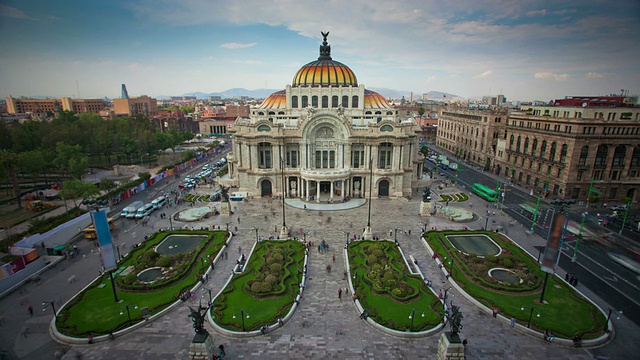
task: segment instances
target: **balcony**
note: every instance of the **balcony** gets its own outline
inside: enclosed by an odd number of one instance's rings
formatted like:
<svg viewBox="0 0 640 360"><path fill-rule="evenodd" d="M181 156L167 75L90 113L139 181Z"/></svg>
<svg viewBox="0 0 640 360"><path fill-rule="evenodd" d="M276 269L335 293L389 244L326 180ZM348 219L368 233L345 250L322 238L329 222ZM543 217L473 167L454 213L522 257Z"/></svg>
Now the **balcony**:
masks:
<svg viewBox="0 0 640 360"><path fill-rule="evenodd" d="M327 169L307 168L303 168L300 172L301 176L305 178L311 179L332 180L338 180L346 178L351 175L351 168L339 168Z"/></svg>

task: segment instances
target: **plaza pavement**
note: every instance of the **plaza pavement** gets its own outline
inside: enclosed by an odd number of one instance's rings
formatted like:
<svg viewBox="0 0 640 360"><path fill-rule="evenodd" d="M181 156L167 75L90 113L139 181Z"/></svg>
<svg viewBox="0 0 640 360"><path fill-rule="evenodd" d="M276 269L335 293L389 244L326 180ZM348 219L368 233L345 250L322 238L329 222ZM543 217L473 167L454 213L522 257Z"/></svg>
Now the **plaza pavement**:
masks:
<svg viewBox="0 0 640 360"><path fill-rule="evenodd" d="M332 253L340 254L347 237L346 232L361 234L366 223L368 206L339 211L321 211L305 210L286 206L287 226L296 236L308 231L307 239L317 242L324 240L330 244L330 251L320 255L315 248L310 250L309 278L298 310L285 326L266 335L248 338L230 338L221 336L208 326L216 346L224 344L228 359L435 359L439 335L416 339L397 338L378 331L361 320L348 296L338 300L338 289L348 287L342 275L345 268L342 255L336 257L336 263L332 262ZM449 291L464 315L462 337L468 339L466 350L467 359L592 359L599 355L609 355L611 359L631 358L638 353L637 327L622 318L616 323L617 335L613 342L601 349L568 348L520 333L503 322L481 311L454 291ZM27 315L25 306L19 304L17 295L0 300L1 308L8 320L0 329L0 334L13 342L13 351L22 359L52 359L56 349L68 350L68 346L52 343L46 331L52 318L50 308L41 313L40 301L53 298L60 304L69 299L65 297L55 298L56 287L68 285L75 293L95 278L100 267L98 255L91 253L92 244L81 242L81 256L64 262L42 275L40 283L26 285L18 295L32 304L36 313L32 318ZM187 359L189 346L194 334L187 306L195 303L186 303L165 316L113 341L74 346L61 358L72 360L80 353L84 359ZM416 193L412 199L373 200L371 222L374 235L384 239L389 239L389 230L396 228L411 230L411 236L398 230L398 240L406 255L413 255L426 277L433 281L434 290L449 287L447 282L418 239L423 224L440 229L465 227L479 228L485 225L483 217L475 223L457 224L438 218L419 217L418 211L421 195ZM247 252L255 240L254 226L258 228L260 236L277 235L281 222L281 200L269 198L231 203L234 214L230 216L218 216L187 225L197 228L208 225L238 227L238 232L231 242L229 259L219 262L206 285L216 294L225 283L238 255L238 247ZM118 231L115 240L123 252L132 244L140 241L155 229L168 227L168 220L161 220L156 212L147 227L137 226L126 232ZM529 235L523 227L508 227L509 218L496 214L496 224L502 224L510 236L532 253L538 252L534 247L545 244L541 238ZM482 214L484 202L472 195L473 210ZM77 276L77 282L67 284L69 273ZM165 207L161 212L170 213L178 209ZM15 309L21 316L6 316ZM157 193L150 192L145 196L151 200ZM116 222L119 230L127 219ZM580 290L591 296L583 285L579 285ZM7 326L12 327L11 339L7 334ZM329 263L332 267L331 274L325 270ZM459 205L469 207L468 201Z"/></svg>

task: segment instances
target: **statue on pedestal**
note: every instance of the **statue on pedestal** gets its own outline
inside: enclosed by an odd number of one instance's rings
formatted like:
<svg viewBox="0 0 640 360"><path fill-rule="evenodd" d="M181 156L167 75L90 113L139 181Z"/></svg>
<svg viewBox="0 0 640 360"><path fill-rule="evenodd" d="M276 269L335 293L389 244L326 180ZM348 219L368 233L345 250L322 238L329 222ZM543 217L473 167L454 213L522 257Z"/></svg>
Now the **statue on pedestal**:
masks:
<svg viewBox="0 0 640 360"><path fill-rule="evenodd" d="M220 189L221 201L224 202L229 202L229 196L228 194L229 188L222 185L220 185Z"/></svg>
<svg viewBox="0 0 640 360"><path fill-rule="evenodd" d="M463 318L463 316L459 309L459 307L452 304L451 303L450 314L448 311L446 314L451 330L451 335L454 336L458 334L462 328L461 322Z"/></svg>
<svg viewBox="0 0 640 360"><path fill-rule="evenodd" d="M431 192L430 188L425 188L424 192L423 193L423 202L426 202L431 201Z"/></svg>
<svg viewBox="0 0 640 360"><path fill-rule="evenodd" d="M205 315L207 308L205 307L199 306L197 311L190 306L189 307L191 313L187 316L192 318L193 323L193 327L197 335L198 334L204 334L208 332L204 328L204 321Z"/></svg>

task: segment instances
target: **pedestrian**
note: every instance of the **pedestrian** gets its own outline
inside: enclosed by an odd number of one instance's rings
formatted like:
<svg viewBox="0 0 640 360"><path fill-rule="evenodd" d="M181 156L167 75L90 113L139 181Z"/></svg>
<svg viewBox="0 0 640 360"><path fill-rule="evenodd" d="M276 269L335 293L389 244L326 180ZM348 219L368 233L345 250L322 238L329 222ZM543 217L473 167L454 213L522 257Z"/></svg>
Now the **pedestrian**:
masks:
<svg viewBox="0 0 640 360"><path fill-rule="evenodd" d="M439 299L443 299L443 296L442 289L439 290L439 296L438 294Z"/></svg>
<svg viewBox="0 0 640 360"><path fill-rule="evenodd" d="M28 307L28 311L31 318L33 315L33 307L31 305Z"/></svg>
<svg viewBox="0 0 640 360"><path fill-rule="evenodd" d="M498 312L499 314L499 310L498 308L494 308L492 314L493 314L493 318L497 318Z"/></svg>
<svg viewBox="0 0 640 360"><path fill-rule="evenodd" d="M219 347L219 355L221 356L225 356L226 354L224 348L225 347L221 344Z"/></svg>
<svg viewBox="0 0 640 360"><path fill-rule="evenodd" d="M342 289L340 288L339 288L338 293L338 297L341 301L342 292Z"/></svg>
<svg viewBox="0 0 640 360"><path fill-rule="evenodd" d="M335 262L336 258L336 253L334 252L332 256L333 262Z"/></svg>
<svg viewBox="0 0 640 360"><path fill-rule="evenodd" d="M515 324L515 319L512 317L510 320L510 327L513 328Z"/></svg>
<svg viewBox="0 0 640 360"><path fill-rule="evenodd" d="M240 223L240 217L238 217L237 222Z"/></svg>
<svg viewBox="0 0 640 360"><path fill-rule="evenodd" d="M224 253L225 259L226 261L228 258L228 252L226 252Z"/></svg>
<svg viewBox="0 0 640 360"><path fill-rule="evenodd" d="M238 252L239 254L243 251L242 250L241 246L238 246Z"/></svg>

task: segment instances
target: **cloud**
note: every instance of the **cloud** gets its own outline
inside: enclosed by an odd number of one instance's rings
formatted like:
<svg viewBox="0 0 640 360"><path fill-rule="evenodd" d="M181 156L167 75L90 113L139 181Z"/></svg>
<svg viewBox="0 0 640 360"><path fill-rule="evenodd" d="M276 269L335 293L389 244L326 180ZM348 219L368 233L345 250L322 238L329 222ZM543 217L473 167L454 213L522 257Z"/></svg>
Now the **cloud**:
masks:
<svg viewBox="0 0 640 360"><path fill-rule="evenodd" d="M540 10L536 10L528 11L526 14L526 15L531 16L535 16L539 15L543 16L547 15L547 11L546 9L542 9Z"/></svg>
<svg viewBox="0 0 640 360"><path fill-rule="evenodd" d="M431 82L435 80L436 78L435 74L430 76L424 81L428 83L429 82Z"/></svg>
<svg viewBox="0 0 640 360"><path fill-rule="evenodd" d="M32 20L37 20L34 18L30 17L23 12L23 11L13 7L3 6L5 5L0 5L0 17L3 17L19 19Z"/></svg>
<svg viewBox="0 0 640 360"><path fill-rule="evenodd" d="M539 79L543 79L552 78L557 81L565 81L569 79L569 75L567 74L557 74L550 72L539 72L534 74L534 78Z"/></svg>
<svg viewBox="0 0 640 360"><path fill-rule="evenodd" d="M586 75L587 78L603 78L605 75L606 74L595 72L588 72Z"/></svg>
<svg viewBox="0 0 640 360"><path fill-rule="evenodd" d="M473 76L473 79L479 79L487 77L492 74L492 70L488 70L480 74Z"/></svg>
<svg viewBox="0 0 640 360"><path fill-rule="evenodd" d="M254 60L232 60L230 61L237 64L250 65L256 65L263 64L263 62L262 61Z"/></svg>
<svg viewBox="0 0 640 360"><path fill-rule="evenodd" d="M240 49L252 47L258 44L254 42L255 43L229 43L221 44L220 46L221 48L232 49Z"/></svg>

